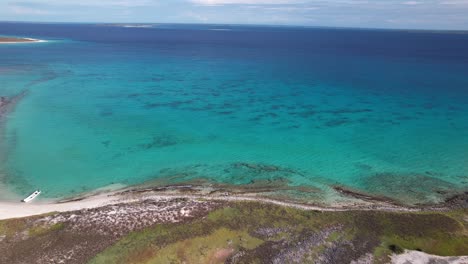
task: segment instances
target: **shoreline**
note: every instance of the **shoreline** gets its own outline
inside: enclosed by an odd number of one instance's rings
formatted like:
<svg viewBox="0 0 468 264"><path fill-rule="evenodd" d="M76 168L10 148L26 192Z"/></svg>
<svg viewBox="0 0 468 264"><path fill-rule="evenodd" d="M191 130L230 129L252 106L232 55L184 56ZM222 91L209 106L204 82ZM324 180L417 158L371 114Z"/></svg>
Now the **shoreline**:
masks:
<svg viewBox="0 0 468 264"><path fill-rule="evenodd" d="M360 206L355 208L349 207L326 207L302 204L286 201L281 201L267 198L251 196L220 196L172 194L160 194L129 196L122 195L118 192L115 193L101 194L72 200L63 202L53 202L33 203L27 204L19 202L0 202L0 220L26 217L56 212L64 212L77 211L85 209L91 209L103 207L110 205L121 204L128 204L143 201L151 200L156 201L170 199L182 199L203 200L214 201L237 202L255 202L271 204L304 210L319 211L340 211L363 210L403 211L408 212L420 210L402 207L401 208L388 206L374 206L364 207Z"/></svg>
<svg viewBox="0 0 468 264"><path fill-rule="evenodd" d="M117 190L100 191L82 196L79 196L67 199L48 201L34 201L30 203L0 201L0 220L26 217L56 212L68 212L99 208L111 205L136 203L146 201L155 201L181 199L228 202L254 202L281 206L309 211L333 212L352 211L374 211L397 212L445 211L460 208L466 208L466 199L467 193L457 195L439 204L431 204L412 206L392 203L391 201L386 201L378 197L367 196L358 203L337 203L329 205L309 204L291 200L266 197L254 192L238 194L227 192L222 192L196 189L185 186L173 186L171 187L164 187L142 188L129 187ZM352 193L350 194L347 190L349 196L362 195Z"/></svg>

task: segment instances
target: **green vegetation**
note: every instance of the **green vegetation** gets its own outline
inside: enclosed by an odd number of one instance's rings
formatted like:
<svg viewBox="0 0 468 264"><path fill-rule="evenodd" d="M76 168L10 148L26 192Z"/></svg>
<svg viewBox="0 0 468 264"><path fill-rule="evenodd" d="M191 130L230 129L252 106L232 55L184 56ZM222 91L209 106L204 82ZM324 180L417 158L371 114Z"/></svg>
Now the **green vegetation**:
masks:
<svg viewBox="0 0 468 264"><path fill-rule="evenodd" d="M62 223L52 224L54 225L35 224L34 219L45 216L47 215L42 215L28 218L19 218L3 220L0 221L0 237L3 237L5 239L10 239L22 233L22 234L27 235L31 237L43 235L53 231L59 230L63 229L65 225Z"/></svg>
<svg viewBox="0 0 468 264"><path fill-rule="evenodd" d="M20 231L24 230L26 227L26 220L24 219L7 219L9 220L4 220L0 221L0 236L4 236L7 238L11 237L15 235Z"/></svg>
<svg viewBox="0 0 468 264"><path fill-rule="evenodd" d="M44 225L34 226L29 229L29 235L32 236L38 236L46 234L49 232L57 230L60 230L64 228L64 224L62 223L58 223L50 226L46 225Z"/></svg>
<svg viewBox="0 0 468 264"><path fill-rule="evenodd" d="M94 258L90 263L220 263L230 256L236 255L236 263L260 263L281 253L307 251L302 256L304 261L311 261L320 256L328 256L326 251L331 248L340 249L333 254L334 261L355 259L370 252L374 254L376 263L388 261L389 253L400 253L404 249L420 250L427 253L445 256L452 255L468 255L468 240L466 224L466 210L446 213L399 213L370 211L324 212L304 211L296 209L264 204L242 202L244 203L234 203L227 207L211 212L207 217L182 224L167 224L159 225L129 234ZM323 230L331 230L328 234Z"/></svg>
<svg viewBox="0 0 468 264"><path fill-rule="evenodd" d="M89 263L224 263L227 259L233 263L271 263L274 259L281 263L312 263L319 258L330 263L348 263L372 252L374 263L388 263L390 254L401 253L405 249L418 250L431 254L446 256L468 255L468 210L457 210L446 212L404 212L358 211L334 212L305 211L291 208L253 202L229 203L205 216L186 221L182 223L158 224L136 232L129 233L120 238L109 236L97 235L93 232L85 233L81 230L72 228L66 222L55 224L39 221L41 216L0 221L0 249L12 250L10 255L5 257L21 259L22 255L16 256L17 249L30 249L30 256L33 260L37 254L35 249L46 241L54 241L54 247L61 247L66 252L80 240L84 245L103 246L76 262L82 263L94 257ZM92 248L84 248L87 253ZM104 245L109 239L115 239Z"/></svg>
<svg viewBox="0 0 468 264"><path fill-rule="evenodd" d="M155 257L148 261L148 263L168 263L180 261L200 263L222 263L234 252L240 248L253 249L263 243L263 241L252 237L247 232L239 232L222 228L215 231L211 234L207 236L197 237L192 239L188 239L175 243L169 245L158 251Z"/></svg>

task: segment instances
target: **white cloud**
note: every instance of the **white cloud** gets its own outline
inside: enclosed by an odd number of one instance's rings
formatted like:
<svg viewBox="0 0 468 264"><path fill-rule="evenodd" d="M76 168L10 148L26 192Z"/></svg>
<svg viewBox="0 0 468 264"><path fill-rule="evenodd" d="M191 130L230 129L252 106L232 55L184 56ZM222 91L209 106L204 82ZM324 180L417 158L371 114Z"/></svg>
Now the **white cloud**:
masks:
<svg viewBox="0 0 468 264"><path fill-rule="evenodd" d="M422 4L422 2L416 1L407 1L402 3L405 5L417 5Z"/></svg>
<svg viewBox="0 0 468 264"><path fill-rule="evenodd" d="M15 6L28 6L26 5L35 6L88 6L109 7L130 7L147 6L155 4L159 2L158 0L86 0L74 1L52 0L26 0L22 1L13 1L8 4Z"/></svg>
<svg viewBox="0 0 468 264"><path fill-rule="evenodd" d="M208 5L215 5L236 4L246 4L251 5L260 4L265 5L286 4L294 4L303 3L306 1L294 0L189 0L192 2L197 4Z"/></svg>
<svg viewBox="0 0 468 264"><path fill-rule="evenodd" d="M114 6L123 7L132 7L143 6L147 6L151 5L155 3L155 1L147 0L116 0L118 1L112 0L100 0L98 1L77 1L77 5L98 6L110 7Z"/></svg>
<svg viewBox="0 0 468 264"><path fill-rule="evenodd" d="M283 11L291 12L292 11L308 11L320 9L317 7L305 7L301 6L297 7L291 6L281 6L279 7L269 7L265 8L266 10Z"/></svg>
<svg viewBox="0 0 468 264"><path fill-rule="evenodd" d="M376 3L369 0L185 0L193 3L201 5L213 6L226 5L239 5L252 6L257 5L261 6L270 5L315 5L330 6L353 5L367 5L380 4L381 2Z"/></svg>

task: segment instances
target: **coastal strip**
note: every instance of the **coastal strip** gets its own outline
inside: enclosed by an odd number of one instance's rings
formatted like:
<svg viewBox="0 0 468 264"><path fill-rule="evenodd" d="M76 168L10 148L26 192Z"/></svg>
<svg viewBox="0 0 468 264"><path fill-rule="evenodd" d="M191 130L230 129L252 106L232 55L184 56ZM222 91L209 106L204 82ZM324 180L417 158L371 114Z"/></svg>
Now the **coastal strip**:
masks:
<svg viewBox="0 0 468 264"><path fill-rule="evenodd" d="M411 206L401 205L386 201L379 198L372 200L372 196L366 196L366 199L358 203L350 203L323 205L308 204L282 199L278 199L262 196L257 193L246 193L238 194L226 192L225 193L213 192L191 188L179 188L176 186L162 190L158 187L142 189L130 188L114 191L102 192L81 197L77 197L67 200L43 202L37 201L30 204L15 202L0 201L0 219L7 219L25 217L55 212L66 212L103 207L120 204L132 204L144 201L158 201L170 199L185 199L202 201L235 202L256 202L303 210L327 212L354 211L375 211L398 212L442 211L460 208L466 208L464 202L468 196L466 193L455 196L439 204L431 204L415 206Z"/></svg>
<svg viewBox="0 0 468 264"><path fill-rule="evenodd" d="M113 199L113 203L101 207L65 212L56 212L23 218L0 220L0 251L6 253L0 255L0 263L168 263L173 261L192 263L304 263L316 259L324 263L404 263L408 260L426 258L428 264L432 260L442 263L465 263L468 250L466 231L466 210L451 210L444 212L419 211L413 212L393 212L374 210L315 210L301 206L264 199L250 199L255 197L203 196L187 195L183 199L181 194L159 194L155 192L140 192L135 196L130 192L119 191L112 194L100 194L96 196L62 203L64 205L97 202L102 198ZM119 204L118 197L123 198Z"/></svg>

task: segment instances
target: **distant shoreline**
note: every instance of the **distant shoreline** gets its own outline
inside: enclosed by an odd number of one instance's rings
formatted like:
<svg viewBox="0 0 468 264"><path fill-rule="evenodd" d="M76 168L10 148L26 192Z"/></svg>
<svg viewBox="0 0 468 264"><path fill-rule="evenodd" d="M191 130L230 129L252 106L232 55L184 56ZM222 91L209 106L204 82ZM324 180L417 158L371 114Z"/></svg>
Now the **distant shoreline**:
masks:
<svg viewBox="0 0 468 264"><path fill-rule="evenodd" d="M0 44L9 44L26 43L30 43L45 42L45 40L41 40L32 38L26 38L8 37L0 37Z"/></svg>

